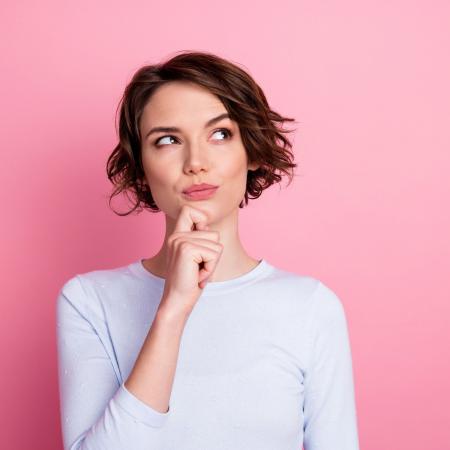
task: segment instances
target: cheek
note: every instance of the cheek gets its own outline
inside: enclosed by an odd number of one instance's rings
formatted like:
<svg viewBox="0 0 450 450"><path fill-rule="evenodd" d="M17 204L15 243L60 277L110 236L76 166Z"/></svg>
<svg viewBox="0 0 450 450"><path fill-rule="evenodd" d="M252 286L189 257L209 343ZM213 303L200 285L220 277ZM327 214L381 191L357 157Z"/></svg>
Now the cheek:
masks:
<svg viewBox="0 0 450 450"><path fill-rule="evenodd" d="M221 170L220 172L223 180L227 185L227 191L230 195L233 193L235 197L240 197L245 194L246 185L247 179L247 170L246 159L240 158L233 161L231 161L221 166Z"/></svg>
<svg viewBox="0 0 450 450"><path fill-rule="evenodd" d="M157 164L150 164L147 160L143 166L146 179L152 194L153 199L161 209L167 208L166 202L170 202L170 198L167 194L168 189L173 189L176 184L176 177L174 177L173 170L168 170L168 166L164 168Z"/></svg>
<svg viewBox="0 0 450 450"><path fill-rule="evenodd" d="M146 159L144 155L142 162L145 175L148 182L152 191L156 191L162 188L167 185L170 185L173 181L175 174L173 174L173 164L168 164L161 161L156 158L152 158L147 155Z"/></svg>
<svg viewBox="0 0 450 450"><path fill-rule="evenodd" d="M224 178L237 178L241 177L246 174L247 170L247 162L245 153L241 150L235 149L234 148L232 156L229 154L220 161L220 172Z"/></svg>

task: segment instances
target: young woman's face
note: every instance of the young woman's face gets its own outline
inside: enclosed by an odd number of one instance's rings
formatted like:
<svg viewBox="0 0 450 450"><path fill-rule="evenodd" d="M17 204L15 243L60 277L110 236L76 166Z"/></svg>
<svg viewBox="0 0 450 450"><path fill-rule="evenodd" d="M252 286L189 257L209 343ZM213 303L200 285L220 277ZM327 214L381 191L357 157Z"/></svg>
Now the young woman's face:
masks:
<svg viewBox="0 0 450 450"><path fill-rule="evenodd" d="M254 164L248 165L247 155L240 136L238 124L226 116L208 125L208 121L228 112L218 98L202 87L190 82L171 81L163 85L156 90L144 109L140 124L142 161L146 179L158 207L171 218L176 219L182 205L187 203L205 212L213 223L230 214L244 199L248 169L255 170L258 166ZM206 183L219 186L215 193L209 199L193 200L186 197L183 190L194 184ZM174 127L178 131L153 131L158 127Z"/></svg>

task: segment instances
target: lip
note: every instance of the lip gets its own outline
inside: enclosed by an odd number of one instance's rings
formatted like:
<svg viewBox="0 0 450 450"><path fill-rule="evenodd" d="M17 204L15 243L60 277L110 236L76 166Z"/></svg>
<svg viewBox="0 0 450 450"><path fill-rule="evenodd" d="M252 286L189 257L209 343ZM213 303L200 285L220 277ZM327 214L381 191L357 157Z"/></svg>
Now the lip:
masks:
<svg viewBox="0 0 450 450"><path fill-rule="evenodd" d="M194 184L192 185L188 188L183 191L183 193L190 193L194 191L207 190L214 188L217 188L218 186L205 183L200 183L202 184Z"/></svg>
<svg viewBox="0 0 450 450"><path fill-rule="evenodd" d="M183 192L183 195L192 200L202 200L207 199L213 196L217 190L218 186L215 187L206 189L196 190L194 190L190 192Z"/></svg>

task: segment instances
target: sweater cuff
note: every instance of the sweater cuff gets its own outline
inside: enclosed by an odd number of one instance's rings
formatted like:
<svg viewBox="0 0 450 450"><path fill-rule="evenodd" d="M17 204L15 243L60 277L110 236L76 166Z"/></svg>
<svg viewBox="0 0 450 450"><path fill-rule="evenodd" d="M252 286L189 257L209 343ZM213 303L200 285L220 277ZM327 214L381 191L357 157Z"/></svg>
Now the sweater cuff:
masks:
<svg viewBox="0 0 450 450"><path fill-rule="evenodd" d="M139 399L129 391L128 391L125 386L123 381L113 398L117 403L117 404L137 420L151 427L162 427L167 420L171 412L169 404L168 412L162 413L154 409Z"/></svg>

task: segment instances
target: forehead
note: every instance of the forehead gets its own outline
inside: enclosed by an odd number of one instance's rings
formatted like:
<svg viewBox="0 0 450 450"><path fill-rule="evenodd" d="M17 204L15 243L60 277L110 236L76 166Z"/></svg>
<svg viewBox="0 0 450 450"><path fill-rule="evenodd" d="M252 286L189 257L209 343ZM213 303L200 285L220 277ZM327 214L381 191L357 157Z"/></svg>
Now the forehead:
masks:
<svg viewBox="0 0 450 450"><path fill-rule="evenodd" d="M184 122L189 121L198 121L202 122L216 115L227 111L219 98L203 87L191 82L181 81L170 81L161 86L154 92L144 108L142 116L142 121L154 125L175 125L174 121Z"/></svg>

